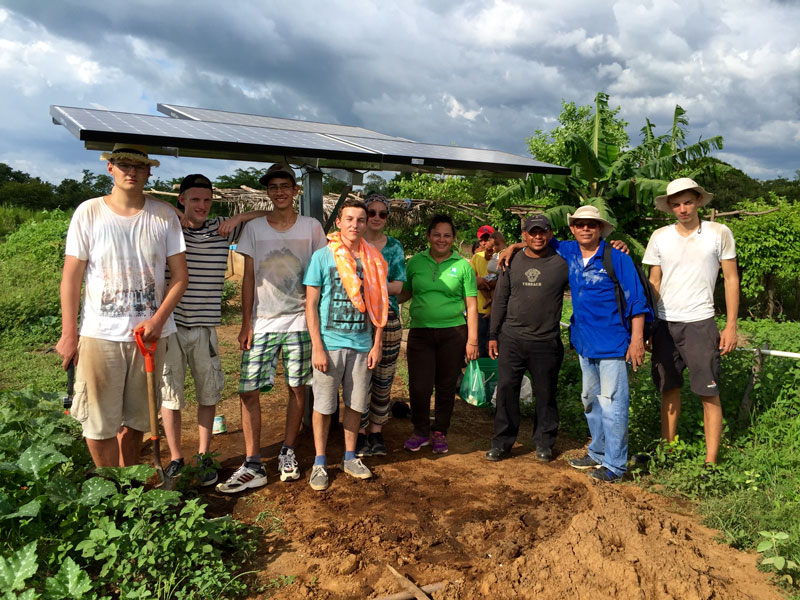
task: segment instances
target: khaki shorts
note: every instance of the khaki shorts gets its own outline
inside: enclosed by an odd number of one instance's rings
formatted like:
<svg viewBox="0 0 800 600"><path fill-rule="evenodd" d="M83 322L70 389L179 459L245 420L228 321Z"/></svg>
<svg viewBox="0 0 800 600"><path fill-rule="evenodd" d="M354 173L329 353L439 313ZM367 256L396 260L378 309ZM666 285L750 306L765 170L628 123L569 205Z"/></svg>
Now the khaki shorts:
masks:
<svg viewBox="0 0 800 600"><path fill-rule="evenodd" d="M214 406L219 402L224 383L224 375L218 350L218 341L215 327L202 326L189 328L178 326L176 333L170 335L161 381L161 390L162 406L172 410L182 410L185 406L185 382L187 363L194 380L196 399L199 405Z"/></svg>
<svg viewBox="0 0 800 600"><path fill-rule="evenodd" d="M114 438L123 425L142 432L150 430L147 383L144 360L135 342L119 342L81 336L78 346L79 357L76 369L75 392L70 414L81 423L84 436L89 439L100 440ZM157 345L155 355L155 373L161 373L168 343L166 338L162 338Z"/></svg>

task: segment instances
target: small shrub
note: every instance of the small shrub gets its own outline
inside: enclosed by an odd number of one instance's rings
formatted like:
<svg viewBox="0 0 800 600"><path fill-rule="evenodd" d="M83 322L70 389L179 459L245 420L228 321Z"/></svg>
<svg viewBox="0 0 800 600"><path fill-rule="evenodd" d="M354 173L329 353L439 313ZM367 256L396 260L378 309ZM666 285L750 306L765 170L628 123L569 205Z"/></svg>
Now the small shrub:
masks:
<svg viewBox="0 0 800 600"><path fill-rule="evenodd" d="M63 414L58 396L29 391L0 393L0 463L3 467L3 478L0 484L0 516L4 524L4 534L0 540L0 584L5 583L4 591L26 590L22 597L34 597L45 592L48 598L144 597L199 598L238 597L249 593L245 569L256 549L255 528L241 524L228 517L209 519L199 499L184 500L179 492L145 488L144 482L155 473L151 466L140 465L123 469L98 469L102 476L86 478L93 466L76 422Z"/></svg>

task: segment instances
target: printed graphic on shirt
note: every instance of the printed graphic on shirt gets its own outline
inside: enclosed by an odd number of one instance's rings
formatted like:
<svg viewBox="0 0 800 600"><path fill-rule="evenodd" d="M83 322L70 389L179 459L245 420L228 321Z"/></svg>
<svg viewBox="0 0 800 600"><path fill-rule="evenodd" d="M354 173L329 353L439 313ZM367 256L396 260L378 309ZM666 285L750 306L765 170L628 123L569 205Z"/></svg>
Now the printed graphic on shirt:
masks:
<svg viewBox="0 0 800 600"><path fill-rule="evenodd" d="M150 316L158 310L159 304L156 295L156 283L152 273L140 271L141 266L128 264L120 272L111 265L104 267L104 283L101 298L100 315L110 317L135 317Z"/></svg>
<svg viewBox="0 0 800 600"><path fill-rule="evenodd" d="M367 312L362 313L354 306L342 284L337 267L332 266L329 271L332 284L330 302L328 308L328 318L325 326L326 330L336 331L344 334L353 333L362 333L367 331ZM359 264L356 275L363 281L362 269Z"/></svg>
<svg viewBox="0 0 800 600"><path fill-rule="evenodd" d="M531 268L524 272L528 282L523 282L524 286L540 286L543 284L537 281L542 272L535 268Z"/></svg>
<svg viewBox="0 0 800 600"><path fill-rule="evenodd" d="M265 257L259 264L257 270L259 277L269 282L272 287L271 294L259 298L259 315L267 315L284 314L297 311L304 300L304 289L302 282L304 267L297 256L288 248L282 248L267 252Z"/></svg>

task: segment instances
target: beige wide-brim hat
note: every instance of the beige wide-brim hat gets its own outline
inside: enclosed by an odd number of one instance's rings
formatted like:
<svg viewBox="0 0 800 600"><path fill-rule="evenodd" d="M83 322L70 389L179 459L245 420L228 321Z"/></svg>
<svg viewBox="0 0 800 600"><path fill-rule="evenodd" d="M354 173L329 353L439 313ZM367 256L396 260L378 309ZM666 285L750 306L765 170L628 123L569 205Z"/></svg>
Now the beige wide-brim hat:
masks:
<svg viewBox="0 0 800 600"><path fill-rule="evenodd" d="M100 159L102 161L123 160L146 165L152 167L159 167L160 163L158 160L149 158L144 147L136 145L121 143L117 143L111 152L102 152Z"/></svg>
<svg viewBox="0 0 800 600"><path fill-rule="evenodd" d="M712 200L713 194L707 191L690 178L680 178L670 182L667 187L666 194L656 197L654 202L657 209L671 214L673 213L668 204L668 198L673 195L689 190L693 190L700 194L701 199L700 206L705 206Z"/></svg>
<svg viewBox="0 0 800 600"><path fill-rule="evenodd" d="M602 238L606 238L614 229L614 225L602 217L598 209L595 206L587 205L578 208L574 214L568 214L568 225L571 226L575 220L585 220L590 219L602 223L601 236Z"/></svg>

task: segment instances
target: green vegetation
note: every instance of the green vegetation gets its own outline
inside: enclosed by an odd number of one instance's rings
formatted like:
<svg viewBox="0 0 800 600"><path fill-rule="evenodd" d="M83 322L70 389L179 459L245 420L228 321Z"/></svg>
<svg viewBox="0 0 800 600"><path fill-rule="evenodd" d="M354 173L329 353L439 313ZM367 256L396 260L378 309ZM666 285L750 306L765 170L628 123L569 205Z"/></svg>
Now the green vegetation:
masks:
<svg viewBox="0 0 800 600"><path fill-rule="evenodd" d="M4 535L0 543L0 577L6 598L77 598L121 597L194 598L243 597L248 591L247 569L256 551L254 530L227 517L210 519L198 499L183 499L180 493L146 488L142 484L155 473L153 468L142 465L121 469L101 469L101 476L87 477L93 467L76 421L62 413L58 395L26 391L0 393L0 462L3 466L3 478L0 487L0 518L4 523Z"/></svg>
<svg viewBox="0 0 800 600"><path fill-rule="evenodd" d="M640 144L631 148L619 107L612 109L601 92L590 106L564 102L558 126L550 132L537 131L527 142L536 158L572 167L571 177L533 177L523 183L488 177L448 177L401 174L388 182L369 174L366 187L391 196L431 200L405 220L393 215L389 233L400 239L409 255L426 248L425 227L433 212L451 213L458 229L457 242L471 242L480 223L492 223L512 241L519 238L519 219L510 206L548 211L557 226L571 207L592 202L613 218L636 255L653 230L670 220L654 212L652 200L673 177L690 176L717 194L710 209L738 214L716 216L733 230L741 269L742 305L740 328L753 346L800 352L800 285L800 223L796 208L800 197L800 178L759 182L707 155L723 143L718 137L688 145L688 120L682 108L676 106L671 128L660 136L647 120ZM0 516L8 533L0 543L0 579L7 597L134 597L142 590L178 597L235 596L246 589L242 570L252 550L251 533L233 521L207 519L199 502L134 485L152 472L149 468L104 472L105 478L85 478L90 464L72 420L61 417L53 394L0 392L0 464L5 472L0 489ZM639 484L693 499L709 524L719 529L728 544L762 553L761 564L800 600L800 362L766 356L758 380L749 386L756 353L738 350L723 359L722 399L725 424L720 466L710 470L703 467L704 445L701 404L686 388L677 441L667 447L660 442L660 398L652 386L649 361L631 377L630 450L650 454L649 473L638 472ZM81 181L67 180L56 186L0 163L0 308L0 391L31 386L50 391L65 389L66 378L56 355L45 351L58 340L60 325L58 291L69 212L80 201L109 191L110 179L86 171ZM588 435L580 400L581 378L576 354L568 349L558 382L563 431L577 440ZM235 392L239 361L236 343L220 342L227 396ZM218 187L255 186L263 170L249 168L218 179ZM238 317L236 284L225 282L223 320L227 325ZM257 524L270 533L281 528L278 513L268 505L257 517ZM180 530L192 564L187 564L162 532ZM751 386L752 408L742 413L743 394ZM289 577L269 581L272 589L292 583ZM192 379L187 379L187 395L193 396ZM156 180L153 186L167 189L170 184ZM160 569L162 552L169 570ZM564 321L571 309L565 301ZM397 377L408 378L401 366Z"/></svg>

